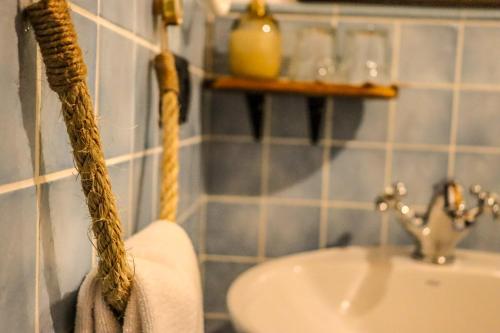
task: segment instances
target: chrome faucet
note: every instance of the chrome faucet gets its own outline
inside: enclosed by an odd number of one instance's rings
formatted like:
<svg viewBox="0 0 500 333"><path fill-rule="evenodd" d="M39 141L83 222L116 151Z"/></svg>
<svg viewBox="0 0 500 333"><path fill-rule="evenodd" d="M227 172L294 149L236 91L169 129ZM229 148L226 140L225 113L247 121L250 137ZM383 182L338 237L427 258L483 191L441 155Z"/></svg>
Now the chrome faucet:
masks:
<svg viewBox="0 0 500 333"><path fill-rule="evenodd" d="M414 238L416 242L416 248L413 255L417 259L436 264L444 264L453 262L455 246L468 234L470 229L477 221L478 217L486 211L490 211L495 219L500 217L500 205L496 194L484 190L478 185L473 185L470 189L471 194L475 196L477 200L476 206L467 210L463 194L462 187L454 181L445 181L435 186L432 198L426 212L420 214L402 201L408 192L404 183L398 182L386 189L383 194L376 198L376 209L383 212L393 209L397 212L399 220L403 226Z"/></svg>

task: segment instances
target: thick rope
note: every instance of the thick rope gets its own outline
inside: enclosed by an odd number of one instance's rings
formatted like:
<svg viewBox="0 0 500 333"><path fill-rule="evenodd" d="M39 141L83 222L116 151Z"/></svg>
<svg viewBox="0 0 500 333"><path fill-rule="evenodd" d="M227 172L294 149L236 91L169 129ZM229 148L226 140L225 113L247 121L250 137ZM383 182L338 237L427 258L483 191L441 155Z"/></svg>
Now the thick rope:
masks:
<svg viewBox="0 0 500 333"><path fill-rule="evenodd" d="M47 77L51 88L57 93L62 104L62 112L72 147L75 163L81 179L81 183L92 221L92 228L96 241L96 247L99 258L98 275L101 280L104 299L119 317L124 313L132 284L132 272L128 264L123 241L120 221L105 162L99 133L86 81L86 69L66 0L43 0L27 7L26 12L35 32L46 68Z"/></svg>
<svg viewBox="0 0 500 333"><path fill-rule="evenodd" d="M174 57L170 52L163 52L155 57L155 65L161 96L161 117L163 132L163 148L162 171L162 177L160 199L160 219L165 219L171 222L175 222L178 202L178 180L179 166L178 157L179 135L179 111L178 98L179 86Z"/></svg>

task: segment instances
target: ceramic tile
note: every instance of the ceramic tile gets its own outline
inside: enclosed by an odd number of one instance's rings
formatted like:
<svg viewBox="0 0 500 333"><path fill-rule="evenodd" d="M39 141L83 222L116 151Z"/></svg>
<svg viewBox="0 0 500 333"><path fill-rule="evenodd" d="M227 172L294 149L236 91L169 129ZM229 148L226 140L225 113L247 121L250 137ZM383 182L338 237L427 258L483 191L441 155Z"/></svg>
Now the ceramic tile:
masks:
<svg viewBox="0 0 500 333"><path fill-rule="evenodd" d="M456 154L455 171L455 176L460 183L464 186L465 190L469 189L472 185L477 184L481 185L484 189L497 193L500 193L500 176L498 173L498 165L500 165L500 155L495 155L458 153ZM473 200L467 191L466 195L469 205L471 205L477 201Z"/></svg>
<svg viewBox="0 0 500 333"><path fill-rule="evenodd" d="M136 27L136 32L142 37L152 42L155 42L156 36L155 29L157 25L158 16L154 15L153 9L154 5L154 0L143 0L139 1L136 1L135 15Z"/></svg>
<svg viewBox="0 0 500 333"><path fill-rule="evenodd" d="M156 146L160 143L159 114L159 96L158 85L156 81L156 74L153 65L153 60L155 56L154 52L142 47L137 46L135 82L135 90L134 141L134 150L138 151L151 148Z"/></svg>
<svg viewBox="0 0 500 333"><path fill-rule="evenodd" d="M209 133L212 134L237 135L252 135L252 126L246 102L245 95L241 93L231 92L224 92L214 91L211 96L209 115Z"/></svg>
<svg viewBox="0 0 500 333"><path fill-rule="evenodd" d="M406 230L396 218L393 214L389 219L388 232L388 241L390 245L398 245L411 246L415 246L416 242L413 236L406 231Z"/></svg>
<svg viewBox="0 0 500 333"><path fill-rule="evenodd" d="M100 12L102 17L128 30L132 31L134 27L134 14L135 10L136 2L142 2L135 0L106 0L104 1L100 1L101 8ZM152 14L150 17L153 18Z"/></svg>
<svg viewBox="0 0 500 333"><path fill-rule="evenodd" d="M200 209L190 215L185 221L180 224L184 229L190 238L194 248L195 252L199 253L200 245L200 235L201 231L200 226L201 218L202 218Z"/></svg>
<svg viewBox="0 0 500 333"><path fill-rule="evenodd" d="M205 278L204 301L204 308L206 312L227 312L226 299L226 294L231 284L237 276L252 267L253 265L249 264L212 262L205 262Z"/></svg>
<svg viewBox="0 0 500 333"><path fill-rule="evenodd" d="M401 43L399 73L400 80L404 82L448 83L454 81L454 71L456 54L457 32L456 26L440 25L418 25L408 24L401 27Z"/></svg>
<svg viewBox="0 0 500 333"><path fill-rule="evenodd" d="M328 227L327 246L347 246L354 245L371 246L379 244L380 234L381 214L377 212L369 210L343 209L336 208L328 210Z"/></svg>
<svg viewBox="0 0 500 333"><path fill-rule="evenodd" d="M90 239L91 235L89 229L91 221L81 188L80 182L76 177L72 176L52 183L44 184L41 189L40 220L40 280L39 284L40 292L39 318L41 332L70 332L74 326L75 311L78 289L85 276L91 267L92 259L92 247ZM78 254L78 260L75 260L75 254Z"/></svg>
<svg viewBox="0 0 500 333"><path fill-rule="evenodd" d="M485 84L500 84L500 65L497 60L500 56L500 49L491 46L500 44L500 28L494 27L478 27L470 26L465 28L464 35L463 63L462 68L462 82L466 83Z"/></svg>
<svg viewBox="0 0 500 333"><path fill-rule="evenodd" d="M395 113L395 142L422 144L448 144L450 137L451 115L453 104L453 96L452 91L444 90L402 89L397 102L397 109Z"/></svg>
<svg viewBox="0 0 500 333"><path fill-rule="evenodd" d="M339 11L341 16L361 16L386 17L394 19L407 17L410 18L415 18L448 19L456 19L461 18L462 9L452 8L441 8L427 7L405 6L398 4L397 6L352 4L339 4Z"/></svg>
<svg viewBox="0 0 500 333"><path fill-rule="evenodd" d="M331 151L329 186L329 200L361 201L372 202L375 197L384 187L385 152L380 150L352 149L334 148Z"/></svg>
<svg viewBox="0 0 500 333"><path fill-rule="evenodd" d="M73 0L72 2L81 7L95 14L97 14L97 0Z"/></svg>
<svg viewBox="0 0 500 333"><path fill-rule="evenodd" d="M261 175L260 171L261 155L261 145L253 143L240 143L218 142L212 141L205 145L205 177L208 194L260 195L260 181Z"/></svg>
<svg viewBox="0 0 500 333"><path fill-rule="evenodd" d="M339 140L374 141L385 141L387 136L388 106L388 101L378 100L343 98L336 98L334 101L334 107L332 125L332 138Z"/></svg>
<svg viewBox="0 0 500 333"><path fill-rule="evenodd" d="M286 94L288 95L273 95L271 104L272 108L271 117L271 136L275 137L298 138L309 138L309 115L306 98L298 95ZM321 124L325 124L324 120ZM321 128L321 132L323 132L323 128Z"/></svg>
<svg viewBox="0 0 500 333"><path fill-rule="evenodd" d="M133 132L132 121L132 115L134 111L134 80L133 43L129 40L103 28L101 33L100 78L99 113L99 120L104 150L106 158L117 156L130 153L131 147L131 137Z"/></svg>
<svg viewBox="0 0 500 333"><path fill-rule="evenodd" d="M308 207L281 205L268 205L267 221L266 256L275 257L305 251L314 250L318 248L319 244L319 233L320 211L320 207Z"/></svg>
<svg viewBox="0 0 500 333"><path fill-rule="evenodd" d="M201 146L198 144L183 147L180 149L179 156L180 163L179 186L180 192L179 197L178 214L182 214L186 210L190 208L199 198L203 190L201 162Z"/></svg>
<svg viewBox="0 0 500 333"><path fill-rule="evenodd" d="M479 219L477 225L473 226L470 231L466 238L459 243L458 247L461 248L494 252L500 252L500 247L498 239L498 235L500 234L500 224L496 221L492 221L491 216L484 216Z"/></svg>
<svg viewBox="0 0 500 333"><path fill-rule="evenodd" d="M3 138L9 138L9 140L0 140L0 154L2 158L0 165L0 183L8 183L30 178L33 174L35 123L35 99L36 47L32 32L27 32L27 23L23 22L22 16L17 14L17 2L3 3L0 19L0 39L4 45L10 45L10 47L0 47L0 70L2 77L0 84L0 98L2 102L2 112L0 112L0 132Z"/></svg>
<svg viewBox="0 0 500 333"><path fill-rule="evenodd" d="M141 230L157 218L157 215L153 213L154 200L158 200L154 197L153 188L153 176L154 156L147 156L142 158L134 159L132 163L133 171L132 187L133 193L131 205L133 215L130 227L127 236L128 236Z"/></svg>
<svg viewBox="0 0 500 333"><path fill-rule="evenodd" d="M42 77L41 98L41 147L42 149L40 169L42 174L49 173L65 169L74 167L72 150L66 128L61 111L61 103L56 93L51 90L44 73ZM78 36L78 40L83 52L84 58L88 73L87 80L88 87L94 104L95 90L96 56L96 42L97 28L95 23L74 12L72 16Z"/></svg>
<svg viewBox="0 0 500 333"><path fill-rule="evenodd" d="M318 146L280 145L271 145L270 150L269 164L268 189L270 195L281 197L298 198L317 199L321 198L322 167L323 157L323 148Z"/></svg>
<svg viewBox="0 0 500 333"><path fill-rule="evenodd" d="M408 195L406 199L406 203L421 204L427 204L431 199L433 186L447 177L447 171L448 157L446 153L407 151L395 151L393 157L393 165L392 182L401 181L406 184L408 191ZM384 188L380 188L380 192Z"/></svg>
<svg viewBox="0 0 500 333"><path fill-rule="evenodd" d="M128 234L129 232L131 207L130 204L130 162L125 162L118 164L108 166L108 169L111 180L112 185L112 189L115 196L118 210L121 221L124 234Z"/></svg>
<svg viewBox="0 0 500 333"><path fill-rule="evenodd" d="M500 146L500 138L498 135L498 127L497 125L500 121L500 114L498 111L498 106L500 102L500 93L490 92L469 91L461 93L458 121L457 139L457 143L463 145Z"/></svg>
<svg viewBox="0 0 500 333"><path fill-rule="evenodd" d="M0 248L3 254L0 258L0 265L2 269L0 276L1 295L0 300L0 320L3 332L33 332L34 328L35 301L36 249L36 201L34 188L30 188L0 195L0 214L2 218L0 225Z"/></svg>
<svg viewBox="0 0 500 333"><path fill-rule="evenodd" d="M331 19L325 16L320 16L318 17L312 17L309 19L304 19L302 18L294 20L283 20L279 22L280 29L281 33L282 43L282 55L286 58L290 58L296 51L298 35L300 31L306 28L320 28L329 30L332 29ZM288 68L282 68L282 72L286 73L288 72Z"/></svg>
<svg viewBox="0 0 500 333"><path fill-rule="evenodd" d="M227 255L257 256L258 238L259 212L259 206L254 204L241 204L209 202L206 209L207 214L206 237L206 251L208 254Z"/></svg>

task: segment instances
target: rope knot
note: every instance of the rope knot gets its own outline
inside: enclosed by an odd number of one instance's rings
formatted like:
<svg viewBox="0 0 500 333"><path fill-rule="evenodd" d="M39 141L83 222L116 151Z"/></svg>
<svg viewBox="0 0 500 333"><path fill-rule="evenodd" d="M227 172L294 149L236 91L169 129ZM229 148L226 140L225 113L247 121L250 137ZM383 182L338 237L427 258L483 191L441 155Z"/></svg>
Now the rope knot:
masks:
<svg viewBox="0 0 500 333"><path fill-rule="evenodd" d="M159 86L161 94L171 91L177 94L179 93L179 82L176 69L175 63L175 59L172 53L168 52L162 52L155 57L154 62Z"/></svg>
<svg viewBox="0 0 500 333"><path fill-rule="evenodd" d="M87 70L83 60L82 52L77 43L77 36L72 23L67 2L64 0L47 0L45 1L40 1L27 7L26 12L35 32L36 38L39 44L46 68L47 77L50 87L57 92L62 92L79 83L84 82L86 78Z"/></svg>

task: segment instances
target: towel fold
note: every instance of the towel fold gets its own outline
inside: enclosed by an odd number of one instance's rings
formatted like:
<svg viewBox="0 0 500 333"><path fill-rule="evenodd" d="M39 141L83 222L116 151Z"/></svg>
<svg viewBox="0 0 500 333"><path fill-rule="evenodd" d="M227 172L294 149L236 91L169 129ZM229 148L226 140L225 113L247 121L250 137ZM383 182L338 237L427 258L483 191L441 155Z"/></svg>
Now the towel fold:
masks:
<svg viewBox="0 0 500 333"><path fill-rule="evenodd" d="M95 269L88 274L79 290L75 328L75 333L120 333L203 333L203 315L200 279L198 264L190 239L181 227L175 224L164 221L157 221L129 239L125 243L131 257L130 261L134 268L134 283L126 309L123 326L118 323L102 298L101 287Z"/></svg>

